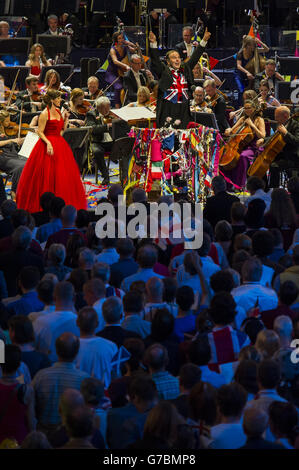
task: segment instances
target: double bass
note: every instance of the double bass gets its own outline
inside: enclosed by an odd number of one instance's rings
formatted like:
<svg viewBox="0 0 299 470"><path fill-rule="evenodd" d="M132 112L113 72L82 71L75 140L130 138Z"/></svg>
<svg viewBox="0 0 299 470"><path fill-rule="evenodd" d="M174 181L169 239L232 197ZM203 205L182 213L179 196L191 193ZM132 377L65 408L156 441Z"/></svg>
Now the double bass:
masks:
<svg viewBox="0 0 299 470"><path fill-rule="evenodd" d="M253 163L249 168L247 172L248 176L256 176L260 178L263 178L278 154L281 152L286 144L282 135L277 131L271 136L271 137L265 146L263 151L261 152ZM291 119L299 116L298 112L291 116L286 123L287 124Z"/></svg>

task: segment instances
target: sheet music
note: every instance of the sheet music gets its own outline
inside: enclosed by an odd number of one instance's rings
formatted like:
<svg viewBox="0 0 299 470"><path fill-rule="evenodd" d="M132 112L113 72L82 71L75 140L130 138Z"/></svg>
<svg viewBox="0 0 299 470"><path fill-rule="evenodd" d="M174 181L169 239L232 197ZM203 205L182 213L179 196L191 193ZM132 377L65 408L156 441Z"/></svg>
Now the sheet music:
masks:
<svg viewBox="0 0 299 470"><path fill-rule="evenodd" d="M18 153L21 157L22 156L26 158L30 158L29 157L34 147L40 138L37 134L32 132L28 132L28 133L26 136L21 148Z"/></svg>
<svg viewBox="0 0 299 470"><path fill-rule="evenodd" d="M154 113L149 109L145 107L132 107L127 106L117 109L112 109L111 111L121 119L125 120L127 122L131 120L142 119L154 119L156 118L156 114Z"/></svg>

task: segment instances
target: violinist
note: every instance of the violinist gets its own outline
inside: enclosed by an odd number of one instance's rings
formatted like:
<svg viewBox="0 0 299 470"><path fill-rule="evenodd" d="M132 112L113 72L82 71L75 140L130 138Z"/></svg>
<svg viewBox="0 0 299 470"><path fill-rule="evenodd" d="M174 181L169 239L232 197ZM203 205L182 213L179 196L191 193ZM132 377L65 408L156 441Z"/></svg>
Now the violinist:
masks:
<svg viewBox="0 0 299 470"><path fill-rule="evenodd" d="M258 99L257 97L257 93L253 90L245 90L242 95L243 104L244 104L246 100L254 100L254 101ZM234 125L240 116L243 110L243 106L242 108L236 110L229 113L229 120L231 123L232 121Z"/></svg>
<svg viewBox="0 0 299 470"><path fill-rule="evenodd" d="M86 114L90 106L89 102L84 102L84 93L82 89L78 88L74 88L71 93L70 97L69 110L70 115L69 116L69 122L78 126L84 126L85 122Z"/></svg>
<svg viewBox="0 0 299 470"><path fill-rule="evenodd" d="M217 90L215 81L213 79L209 79L204 81L204 88L206 95L206 100L208 104L211 108L215 115L218 126L221 133L223 133L229 126L226 117L226 104L225 100L221 94Z"/></svg>
<svg viewBox="0 0 299 470"><path fill-rule="evenodd" d="M282 136L285 143L286 144L282 150L276 157L270 168L270 182L269 186L274 188L279 186L279 179L280 173L283 169L287 172L295 168L299 168L299 122L295 119L290 119L290 111L288 107L284 106L280 106L275 109L275 119L278 124L277 130ZM266 149L267 142L266 141L265 148Z"/></svg>
<svg viewBox="0 0 299 470"><path fill-rule="evenodd" d="M106 151L111 151L113 143L113 140L111 135L112 127L112 123L110 117L110 101L107 97L103 96L97 99L95 103L96 108L95 111L88 111L86 117L86 126L92 126L92 150L94 157L94 159L102 175L103 179L101 183L103 185L109 185L109 172L105 162L104 155Z"/></svg>
<svg viewBox="0 0 299 470"><path fill-rule="evenodd" d="M5 21L0 21L0 39L10 39L11 37L9 33L9 23ZM10 60L11 56L2 56L0 62L0 66L2 67L6 66L5 61L7 61L8 57Z"/></svg>
<svg viewBox="0 0 299 470"><path fill-rule="evenodd" d="M130 103L126 106L131 107L142 107L149 106L150 104L150 91L146 86L142 86L138 89L137 96L137 101L135 102Z"/></svg>
<svg viewBox="0 0 299 470"><path fill-rule="evenodd" d="M24 139L22 138L14 137L10 138L8 135L12 124L16 125L10 121L10 114L4 110L0 110L0 117L0 170L10 175L12 179L12 195L14 198L17 188L18 182L27 159L18 155L19 146L23 143Z"/></svg>
<svg viewBox="0 0 299 470"><path fill-rule="evenodd" d="M265 136L266 136L264 119L261 116L261 111L258 103L247 99L244 104L244 116L241 116L233 127L226 129L225 134L227 136L231 136L238 133L244 125L248 126L253 135L252 139L241 152L240 157L236 166L233 170L225 171L225 175L235 184L241 188L245 187L246 181L247 169L254 159L262 149L260 147L263 143Z"/></svg>
<svg viewBox="0 0 299 470"><path fill-rule="evenodd" d="M50 69L46 72L44 85L41 88L41 92L46 93L48 89L54 89L60 91L64 91L69 94L71 92L71 88L63 85L60 78L60 74L54 69Z"/></svg>
<svg viewBox="0 0 299 470"><path fill-rule="evenodd" d="M284 81L284 79L276 70L276 64L274 60L272 59L268 59L265 63L265 70L259 73L255 76L254 85L254 89L258 92L260 85L260 84L262 80L266 80L268 82L269 90L273 93L275 89L276 82L280 81Z"/></svg>
<svg viewBox="0 0 299 470"><path fill-rule="evenodd" d="M93 100L97 99L98 97L102 95L102 90L99 89L99 79L95 76L90 76L87 81L87 88L81 88L84 92L84 97L85 95L86 99Z"/></svg>
<svg viewBox="0 0 299 470"><path fill-rule="evenodd" d="M38 82L38 78L32 74L25 78L26 90L19 92L15 102L15 106L20 110L23 102L23 110L27 112L36 112L42 109L42 94L39 90Z"/></svg>
<svg viewBox="0 0 299 470"><path fill-rule="evenodd" d="M266 80L262 80L260 83L259 92L261 96L258 99L261 105L263 103L268 107L276 107L280 106L280 102L272 95L269 86L269 82Z"/></svg>
<svg viewBox="0 0 299 470"><path fill-rule="evenodd" d="M203 88L198 86L194 89L193 94L193 99L191 100L190 107L191 112L207 112L212 113L212 109L210 108L205 100L205 93Z"/></svg>

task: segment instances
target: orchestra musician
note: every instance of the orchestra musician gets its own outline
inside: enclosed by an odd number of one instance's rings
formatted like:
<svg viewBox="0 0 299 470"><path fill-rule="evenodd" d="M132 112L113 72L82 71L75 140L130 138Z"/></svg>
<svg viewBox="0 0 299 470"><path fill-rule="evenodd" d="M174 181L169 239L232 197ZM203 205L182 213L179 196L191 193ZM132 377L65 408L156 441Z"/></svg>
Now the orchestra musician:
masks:
<svg viewBox="0 0 299 470"><path fill-rule="evenodd" d="M224 171L225 175L235 184L241 188L245 188L248 167L252 163L254 159L262 149L260 147L263 143L265 136L266 136L264 119L261 116L261 111L258 103L247 99L244 104L244 115L240 117L232 128L228 128L224 131L226 136L231 136L240 132L244 125L249 126L254 136L253 138L245 147L241 152L238 162L235 168L229 171Z"/></svg>
<svg viewBox="0 0 299 470"><path fill-rule="evenodd" d="M222 82L221 81L214 73L205 66L202 66L200 62L198 62L193 69L193 75L195 83L197 79L204 79L211 78L215 80L216 86L220 86Z"/></svg>
<svg viewBox="0 0 299 470"><path fill-rule="evenodd" d="M258 99L261 104L263 103L267 106L276 107L280 106L280 102L272 95L270 90L269 83L266 79L263 79L260 83L259 92L261 96Z"/></svg>
<svg viewBox="0 0 299 470"><path fill-rule="evenodd" d="M258 93L260 85L260 84L262 80L267 80L271 93L274 93L275 87L277 81L284 81L284 79L276 70L276 64L274 60L270 59L266 61L265 66L265 70L259 73L255 76L254 83L254 88Z"/></svg>
<svg viewBox="0 0 299 470"><path fill-rule="evenodd" d="M194 36L193 30L191 26L187 26L183 28L182 33L183 41L177 44L176 44L174 49L178 51L182 60L185 61L185 60L190 58L194 50L198 45L198 42L194 41L192 43L192 36Z"/></svg>
<svg viewBox="0 0 299 470"><path fill-rule="evenodd" d="M50 88L53 89L65 92L69 94L71 92L71 88L62 84L60 77L60 74L54 69L49 69L46 73L45 77L44 84L41 88L42 93L46 93Z"/></svg>
<svg viewBox="0 0 299 470"><path fill-rule="evenodd" d="M189 101L190 97L189 95L191 87L193 83L193 76L192 71L195 65L198 61L210 37L210 33L206 30L203 38L201 42L197 47L187 63L183 64L180 56L178 52L173 50L167 52L167 66L161 61L157 49L157 44L156 37L152 31L149 35L150 46L150 53L152 60L152 64L159 78L159 84L157 106L157 127L163 127L167 118L172 117L173 121L177 120L181 121L180 127L185 129L191 120Z"/></svg>
<svg viewBox="0 0 299 470"><path fill-rule="evenodd" d="M106 151L111 151L113 143L113 140L111 135L112 127L112 121L110 115L111 106L110 105L110 101L106 96L102 96L96 99L95 105L96 107L95 111L88 111L86 117L86 126L92 126L92 141L91 145L94 159L101 173L103 179L101 183L103 185L109 185L109 172L105 162L104 155Z"/></svg>
<svg viewBox="0 0 299 470"><path fill-rule="evenodd" d="M123 81L122 77L124 73L130 70L129 60L128 55L128 51L134 53L136 49L135 45L124 39L123 33L121 31L117 31L112 35L113 41L113 45L110 50L108 58L109 64L105 76L106 81L111 84L115 80L116 80L113 86L115 97L115 107L120 108L122 104L121 102L120 93L123 87Z"/></svg>
<svg viewBox="0 0 299 470"><path fill-rule="evenodd" d="M217 90L215 81L212 79L207 79L204 83L204 88L206 95L206 100L209 105L212 109L215 115L218 126L221 133L223 133L229 126L226 117L226 103L224 98Z"/></svg>
<svg viewBox="0 0 299 470"><path fill-rule="evenodd" d="M129 103L127 106L132 107L149 106L150 104L150 90L145 86L140 86L137 93L137 100L138 101Z"/></svg>
<svg viewBox="0 0 299 470"><path fill-rule="evenodd" d="M130 64L131 68L125 74L123 80L123 86L125 93L126 98L124 104L135 102L137 98L137 94L138 90L141 86L146 86L148 80L146 72L141 70L143 66L142 60L139 55L133 54L130 60Z"/></svg>
<svg viewBox="0 0 299 470"><path fill-rule="evenodd" d="M30 67L30 74L36 76L40 78L41 71L43 66L51 66L51 62L47 59L45 55L43 46L39 43L35 43L31 48L28 58L28 59L25 64L25 66Z"/></svg>
<svg viewBox="0 0 299 470"><path fill-rule="evenodd" d="M74 88L71 93L70 97L69 108L69 123L81 126L85 125L86 114L90 106L90 103L84 103L84 91L79 88Z"/></svg>
<svg viewBox="0 0 299 470"><path fill-rule="evenodd" d="M11 39L11 37L9 33L9 29L10 27L8 22L6 21L0 21L0 39ZM6 66L5 61L9 61L7 60L11 58L11 56L6 55L1 57L2 60L0 60L0 66L2 67Z"/></svg>
<svg viewBox="0 0 299 470"><path fill-rule="evenodd" d="M56 15L52 14L47 17L48 29L42 34L49 35L53 35L55 36L60 35L64 32L63 31L59 26L58 28L58 18Z"/></svg>
<svg viewBox="0 0 299 470"><path fill-rule="evenodd" d="M27 112L36 112L42 109L42 93L39 91L38 80L37 76L33 75L26 76L25 82L26 86L26 90L20 91L17 95L16 100L14 104L20 110L23 102L23 110Z"/></svg>
<svg viewBox="0 0 299 470"><path fill-rule="evenodd" d="M287 173L294 168L299 168L299 122L295 119L290 119L290 111L288 107L284 106L280 106L275 109L275 119L278 124L277 130L282 136L285 143L286 144L282 150L276 157L270 168L270 180L269 185L271 188L275 188L279 186L279 178L281 170L286 170Z"/></svg>
<svg viewBox="0 0 299 470"><path fill-rule="evenodd" d="M242 95L243 104L244 104L246 100L254 100L254 101L259 98L257 98L257 93L253 90L245 90ZM241 113L243 110L243 108L241 108L230 112L229 115L229 120L231 123L232 121L234 125L238 119L241 115Z"/></svg>
<svg viewBox="0 0 299 470"><path fill-rule="evenodd" d="M84 95L86 99L94 100L102 95L102 90L99 89L99 79L95 76L90 76L87 81L87 87L81 89L84 91Z"/></svg>
<svg viewBox="0 0 299 470"><path fill-rule="evenodd" d="M193 99L191 100L190 107L191 112L207 112L212 113L212 110L209 106L208 108L208 104L205 100L205 93L203 88L198 86L194 89L193 94Z"/></svg>

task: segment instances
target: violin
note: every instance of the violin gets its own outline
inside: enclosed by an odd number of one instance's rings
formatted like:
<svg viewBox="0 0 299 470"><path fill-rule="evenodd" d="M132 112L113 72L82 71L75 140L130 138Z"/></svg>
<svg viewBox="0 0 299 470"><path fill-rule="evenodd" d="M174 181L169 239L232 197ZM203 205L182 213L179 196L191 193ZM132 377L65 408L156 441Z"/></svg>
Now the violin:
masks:
<svg viewBox="0 0 299 470"><path fill-rule="evenodd" d="M36 91L38 92L33 93L30 98L31 98L31 101L36 102L40 102L42 101L43 93L39 92L41 91Z"/></svg>
<svg viewBox="0 0 299 470"><path fill-rule="evenodd" d="M81 105L76 106L76 110L79 114L86 115L89 110L90 110L92 106L89 101L85 100L84 99Z"/></svg>
<svg viewBox="0 0 299 470"><path fill-rule="evenodd" d="M14 137L18 135L19 133L20 126L16 123L11 121L9 125L10 126L5 127L4 130L6 136L10 137ZM22 137L26 136L29 131L34 130L34 128L32 128L28 125L30 124L22 123L21 128L20 136Z"/></svg>

